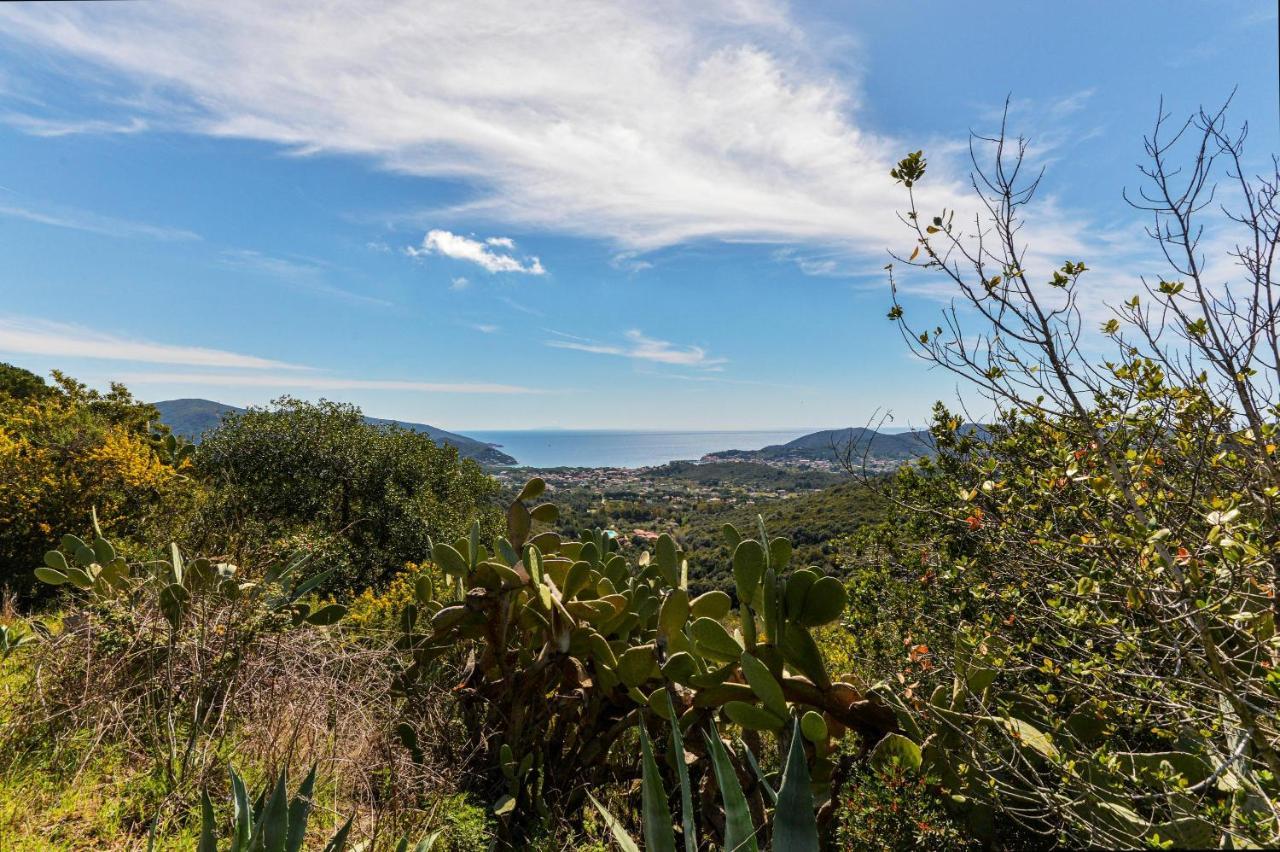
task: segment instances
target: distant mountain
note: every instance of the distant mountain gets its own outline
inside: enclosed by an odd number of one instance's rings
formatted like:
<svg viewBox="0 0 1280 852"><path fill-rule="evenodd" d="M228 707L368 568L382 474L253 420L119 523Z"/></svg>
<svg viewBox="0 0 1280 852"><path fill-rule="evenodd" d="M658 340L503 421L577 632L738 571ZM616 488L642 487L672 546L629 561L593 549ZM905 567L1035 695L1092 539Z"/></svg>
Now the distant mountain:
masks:
<svg viewBox="0 0 1280 852"><path fill-rule="evenodd" d="M205 433L218 427L228 413L243 413L246 409L206 399L176 399L152 403L160 411L162 420L175 433L197 443ZM424 433L434 442L456 447L461 457L474 459L483 464L505 465L516 464L516 459L502 452L493 445L428 425L369 417L365 417L366 422L378 426L394 425L407 430Z"/></svg>
<svg viewBox="0 0 1280 852"><path fill-rule="evenodd" d="M710 454L703 458L715 460L788 461L818 461L839 462L852 446L853 461L858 464L865 454L868 463L885 466L934 453L933 438L926 429L899 433L887 433L860 427L843 429L824 430L808 434L781 445L771 445L755 451L727 450ZM975 424L966 424L962 429L974 430L981 436L986 436L986 428Z"/></svg>

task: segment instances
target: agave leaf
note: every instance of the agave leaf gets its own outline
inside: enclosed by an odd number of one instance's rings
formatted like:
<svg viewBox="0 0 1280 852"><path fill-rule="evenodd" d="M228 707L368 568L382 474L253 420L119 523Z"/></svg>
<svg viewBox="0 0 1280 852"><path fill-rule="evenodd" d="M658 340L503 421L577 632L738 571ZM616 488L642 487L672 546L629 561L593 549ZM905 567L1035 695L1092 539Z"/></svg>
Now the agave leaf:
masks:
<svg viewBox="0 0 1280 852"><path fill-rule="evenodd" d="M742 739L738 738L737 743L744 758L756 776L764 792L769 805L774 806L777 801L777 793L765 775L751 750Z"/></svg>
<svg viewBox="0 0 1280 852"><path fill-rule="evenodd" d="M606 825L609 829L616 843L625 852L640 852L640 848L617 819L589 792L588 797L600 813Z"/></svg>
<svg viewBox="0 0 1280 852"><path fill-rule="evenodd" d="M289 805L287 834L284 848L285 852L300 852L305 838L307 826L313 802L313 794L316 777L316 767L313 763L311 770Z"/></svg>
<svg viewBox="0 0 1280 852"><path fill-rule="evenodd" d="M681 790L682 827L686 852L697 852L697 838L694 823L691 784L687 765L684 758L685 754L678 716L676 712L670 689L665 689L668 712L671 719L673 754Z"/></svg>
<svg viewBox="0 0 1280 852"><path fill-rule="evenodd" d="M748 806L733 766L728 757L715 726L712 722L710 733L704 734L710 751L717 783L720 789L725 811L725 826L724 849L736 852L759 852Z"/></svg>
<svg viewBox="0 0 1280 852"><path fill-rule="evenodd" d="M414 852L430 852L445 832L441 829L428 834L414 847Z"/></svg>
<svg viewBox="0 0 1280 852"><path fill-rule="evenodd" d="M247 790L242 779L230 765L228 769L232 788L233 800L233 838L230 852L248 852L252 828L252 813L250 807Z"/></svg>
<svg viewBox="0 0 1280 852"><path fill-rule="evenodd" d="M259 830L263 852L285 852L285 845L288 834L289 811L287 789L287 771L282 768L271 795L266 804L261 817Z"/></svg>
<svg viewBox="0 0 1280 852"><path fill-rule="evenodd" d="M287 601L291 603L298 600L323 583L332 574L332 569L328 569L311 576L297 585L288 596Z"/></svg>
<svg viewBox="0 0 1280 852"><path fill-rule="evenodd" d="M323 852L344 852L354 819L354 814L347 821L334 835L324 848Z"/></svg>
<svg viewBox="0 0 1280 852"><path fill-rule="evenodd" d="M818 832L808 766L805 755L800 725L798 721L793 726L793 733L786 766L778 793L774 816L773 847L774 852L816 852L819 848Z"/></svg>
<svg viewBox="0 0 1280 852"><path fill-rule="evenodd" d="M672 820L666 793L662 786L661 779L646 728L641 724L640 733L642 752L642 810L645 847L652 852L675 852L675 842Z"/></svg>
<svg viewBox="0 0 1280 852"><path fill-rule="evenodd" d="M201 788L201 810L202 814L200 838L196 852L218 852L216 840L216 818L207 788Z"/></svg>
<svg viewBox="0 0 1280 852"><path fill-rule="evenodd" d="M183 584L184 576L184 565L182 556L176 543L171 543L172 573L172 582L179 585Z"/></svg>

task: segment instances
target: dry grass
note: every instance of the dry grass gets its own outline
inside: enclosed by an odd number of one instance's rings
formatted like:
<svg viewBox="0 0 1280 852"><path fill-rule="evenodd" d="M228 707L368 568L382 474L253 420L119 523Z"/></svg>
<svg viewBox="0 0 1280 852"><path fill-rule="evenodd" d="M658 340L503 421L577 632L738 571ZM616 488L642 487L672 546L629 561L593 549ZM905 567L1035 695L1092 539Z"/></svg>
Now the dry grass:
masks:
<svg viewBox="0 0 1280 852"><path fill-rule="evenodd" d="M154 612L112 605L68 609L57 632L28 650L20 660L22 676L5 682L8 709L0 711L0 799L0 847L37 849L40 839L59 848L130 849L143 844L153 819L159 818L160 834L179 848L194 835L199 787L207 785L216 805L228 800L227 763L231 761L251 785L259 785L284 766L298 780L315 763L319 779L312 830L317 840L350 814L356 814L356 836L380 848L407 831L418 834L439 823L441 804L458 791L470 764L447 689L430 689L407 709L391 692L393 656L390 648L351 640L336 629L292 628L268 620L246 631L247 620L263 616L222 605L196 614L174 640L167 623ZM396 725L407 716L418 733L425 759L416 763L396 735Z"/></svg>

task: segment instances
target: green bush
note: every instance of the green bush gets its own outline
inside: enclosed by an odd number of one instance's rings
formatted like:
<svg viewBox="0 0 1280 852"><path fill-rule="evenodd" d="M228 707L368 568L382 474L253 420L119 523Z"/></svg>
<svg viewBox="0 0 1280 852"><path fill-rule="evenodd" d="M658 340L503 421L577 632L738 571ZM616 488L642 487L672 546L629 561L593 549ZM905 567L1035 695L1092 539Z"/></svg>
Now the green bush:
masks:
<svg viewBox="0 0 1280 852"><path fill-rule="evenodd" d="M461 535L477 517L487 536L498 532L499 515L493 504L499 488L472 460L460 460L454 447L438 446L422 433L368 424L354 406L322 401L314 404L286 397L270 406L230 417L204 440L196 457L196 468L214 491L198 520L194 544L231 541L241 560L295 546L300 542L324 555L326 566L335 568L331 589L354 589L381 585L406 562L418 562L427 557L432 537L445 540Z"/></svg>

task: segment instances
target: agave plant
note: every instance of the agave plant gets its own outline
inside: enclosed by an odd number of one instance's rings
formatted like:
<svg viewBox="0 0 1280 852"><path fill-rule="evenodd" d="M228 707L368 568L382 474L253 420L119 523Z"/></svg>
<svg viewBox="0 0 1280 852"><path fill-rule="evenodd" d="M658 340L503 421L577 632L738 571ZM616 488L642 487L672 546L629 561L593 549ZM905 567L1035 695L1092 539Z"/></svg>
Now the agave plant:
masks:
<svg viewBox="0 0 1280 852"><path fill-rule="evenodd" d="M293 796L288 795L287 769L283 771L262 790L251 807L246 785L234 768L229 766L232 794L232 836L222 852L299 852L303 849L313 805L316 770L314 766ZM198 852L218 852L218 821L206 788L201 795L202 821ZM349 817L323 847L323 852L344 852L347 847L354 817ZM413 852L431 852L443 832L437 831L427 836L413 847ZM396 845L396 852L408 852L410 840L406 836Z"/></svg>
<svg viewBox="0 0 1280 852"><path fill-rule="evenodd" d="M0 662L4 661L19 648L35 641L36 636L20 623L16 622L8 625L0 625Z"/></svg>
<svg viewBox="0 0 1280 852"><path fill-rule="evenodd" d="M300 852L305 837L312 808L316 771L314 766L292 798L287 791L287 770L282 770L273 783L268 783L251 806L246 785L234 768L229 768L233 804L232 833L229 845L224 847L224 852ZM217 840L217 819L206 788L201 795L202 823L198 852L219 852ZM349 817L324 847L324 852L343 852L346 848L353 820Z"/></svg>
<svg viewBox="0 0 1280 852"><path fill-rule="evenodd" d="M809 771L800 721L795 719L781 783L776 793L761 774L761 783L772 805L772 849L776 852L816 852L820 845ZM724 849L740 852L758 852L759 846L749 807L728 752L712 722L705 737L724 811ZM647 731L641 725L642 769L642 815L644 848L653 852L676 852L676 838L667 796ZM679 724L672 724L672 750L680 787L682 832L686 852L697 852L698 840L693 812L692 791ZM600 812L616 843L626 852L639 852L640 847L621 823L592 795L590 800ZM757 767L754 758L744 746L744 752L752 766ZM667 703L674 713L674 707L668 694Z"/></svg>

